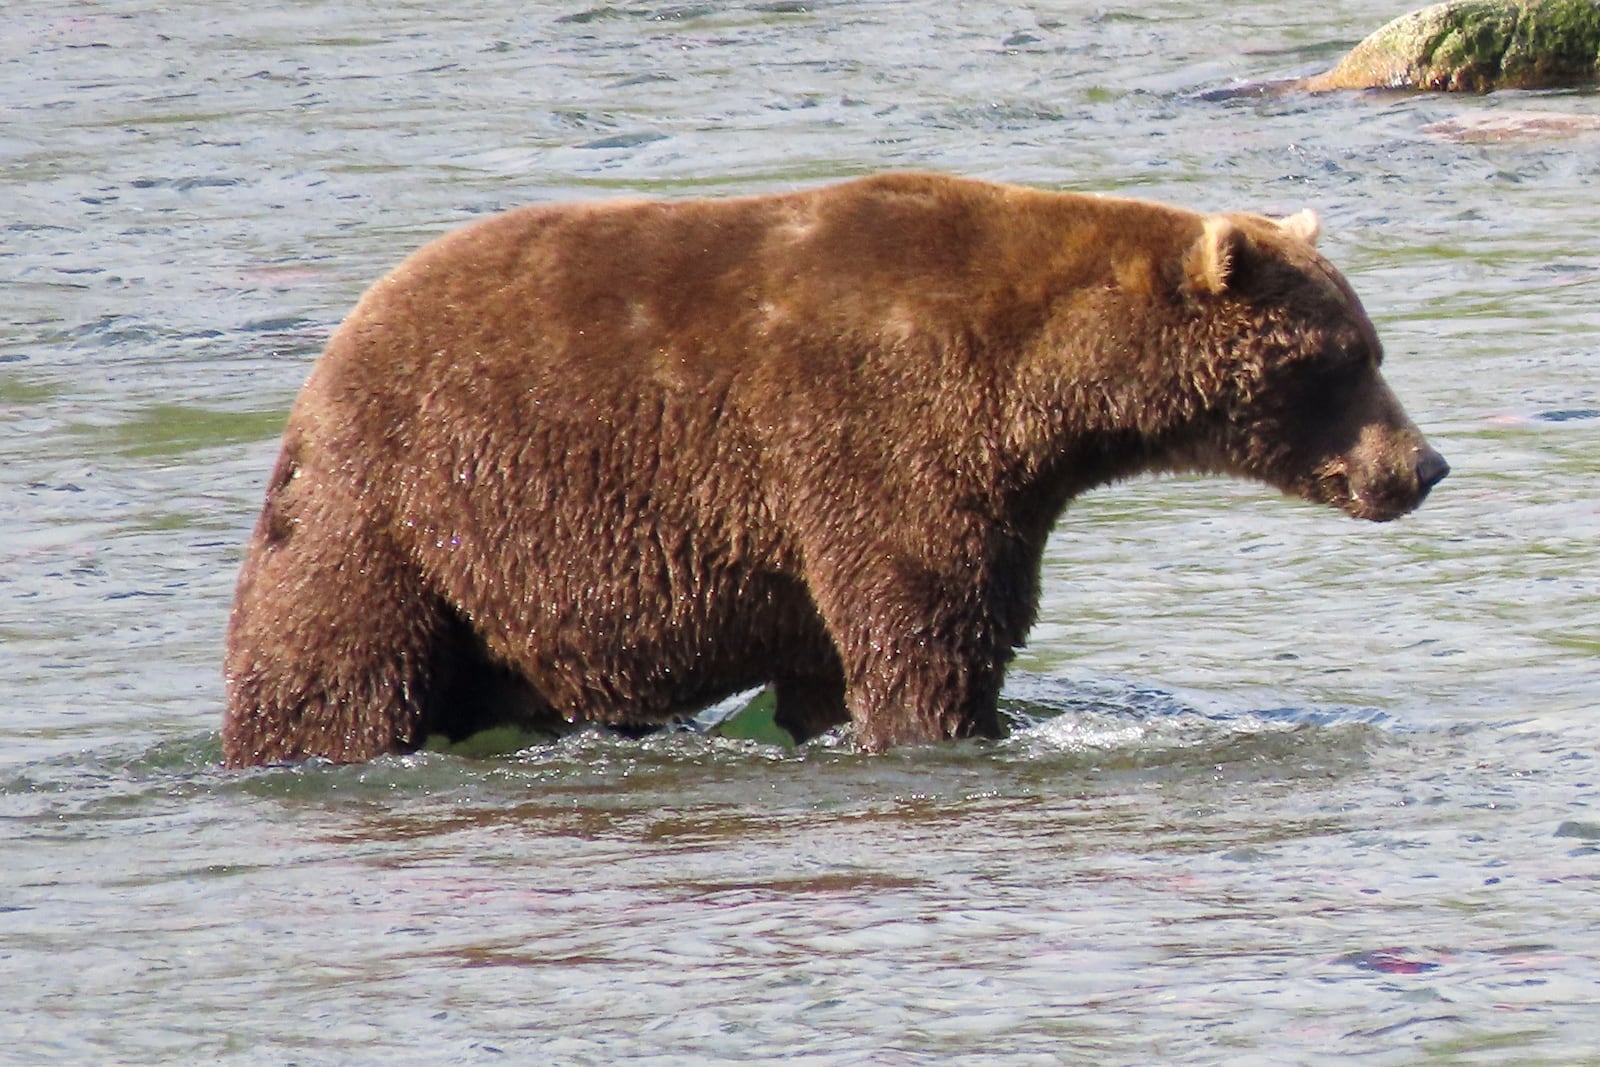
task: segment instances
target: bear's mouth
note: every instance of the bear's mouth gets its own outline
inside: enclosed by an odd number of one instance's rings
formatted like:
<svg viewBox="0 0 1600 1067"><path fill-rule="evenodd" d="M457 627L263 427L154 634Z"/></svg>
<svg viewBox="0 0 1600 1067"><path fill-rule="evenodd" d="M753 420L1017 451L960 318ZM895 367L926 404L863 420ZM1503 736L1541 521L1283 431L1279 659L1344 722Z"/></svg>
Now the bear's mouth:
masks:
<svg viewBox="0 0 1600 1067"><path fill-rule="evenodd" d="M1388 522L1404 516L1417 508L1427 496L1432 485L1421 485L1417 480L1392 477L1354 479L1343 457L1329 461L1319 470L1313 480L1311 493L1305 494L1311 499L1331 506L1354 518L1375 522Z"/></svg>

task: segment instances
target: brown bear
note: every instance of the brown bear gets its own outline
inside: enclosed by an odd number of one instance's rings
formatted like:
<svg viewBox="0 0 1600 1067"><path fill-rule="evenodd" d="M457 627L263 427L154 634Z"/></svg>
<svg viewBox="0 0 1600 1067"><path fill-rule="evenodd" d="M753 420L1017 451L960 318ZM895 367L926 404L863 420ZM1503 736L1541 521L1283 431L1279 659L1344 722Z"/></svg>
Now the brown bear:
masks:
<svg viewBox="0 0 1600 1067"><path fill-rule="evenodd" d="M224 758L233 766L317 756L351 762L500 723L591 722L635 729L665 722L765 682L775 686L777 722L801 739L847 721L863 749L1000 732L997 701L1006 665L1033 623L1045 538L1070 498L1140 472L1201 471L1248 477L1365 519L1386 521L1413 509L1447 471L1380 377L1381 344L1349 284L1314 248L1314 216L1201 215L1161 205L922 174L893 174L783 195L682 202L622 201L515 209L434 240L369 290L329 343L295 404L244 561L228 632Z"/></svg>

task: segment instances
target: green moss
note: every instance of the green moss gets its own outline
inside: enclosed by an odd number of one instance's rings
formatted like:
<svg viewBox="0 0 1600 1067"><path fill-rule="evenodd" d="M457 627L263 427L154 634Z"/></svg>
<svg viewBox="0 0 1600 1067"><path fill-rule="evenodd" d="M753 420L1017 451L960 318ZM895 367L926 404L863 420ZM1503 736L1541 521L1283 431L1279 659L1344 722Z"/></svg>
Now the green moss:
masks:
<svg viewBox="0 0 1600 1067"><path fill-rule="evenodd" d="M54 399L60 391L54 386L22 380L8 375L0 376L0 404L22 406L44 403Z"/></svg>
<svg viewBox="0 0 1600 1067"><path fill-rule="evenodd" d="M554 733L531 730L511 725L487 728L455 741L442 734L429 735L422 744L423 749L467 759L486 759L513 754L535 746L549 743L557 737Z"/></svg>
<svg viewBox="0 0 1600 1067"><path fill-rule="evenodd" d="M1505 88L1535 88L1579 84L1594 80L1600 49L1600 0L1453 0L1402 15L1364 39L1328 74L1307 80L1308 88L1409 88L1462 91L1488 91Z"/></svg>
<svg viewBox="0 0 1600 1067"><path fill-rule="evenodd" d="M711 729L711 734L732 739L755 741L759 743L791 748L795 746L795 739L775 722L776 698L774 690L769 687L762 690L741 709L724 719Z"/></svg>
<svg viewBox="0 0 1600 1067"><path fill-rule="evenodd" d="M1600 655L1600 639L1572 633L1561 633L1548 636L1548 640L1559 647L1570 649L1591 655Z"/></svg>
<svg viewBox="0 0 1600 1067"><path fill-rule="evenodd" d="M1465 2L1445 5L1442 14L1443 32L1432 40L1431 47L1420 55L1420 87L1474 91L1492 88L1499 78L1503 56L1515 38L1520 13L1514 5L1489 2Z"/></svg>
<svg viewBox="0 0 1600 1067"><path fill-rule="evenodd" d="M1515 39L1507 49L1503 62L1503 81L1527 87L1568 84L1575 80L1594 76L1600 52L1600 5L1588 0L1545 0L1525 6Z"/></svg>
<svg viewBox="0 0 1600 1067"><path fill-rule="evenodd" d="M128 420L106 431L97 429L89 432L109 434L111 446L117 451L133 458L169 458L208 448L271 439L281 433L287 418L286 411L244 412L219 411L173 404L159 404L144 409Z"/></svg>

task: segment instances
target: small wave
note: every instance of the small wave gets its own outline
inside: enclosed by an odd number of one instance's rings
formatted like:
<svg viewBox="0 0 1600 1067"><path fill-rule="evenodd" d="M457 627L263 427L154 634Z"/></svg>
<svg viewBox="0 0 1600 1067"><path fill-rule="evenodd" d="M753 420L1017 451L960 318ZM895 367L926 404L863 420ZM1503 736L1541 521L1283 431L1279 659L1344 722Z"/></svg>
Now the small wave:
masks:
<svg viewBox="0 0 1600 1067"><path fill-rule="evenodd" d="M629 133L621 133L586 142L576 146L583 149L597 150L608 149L625 149L639 147L667 139L667 134L651 131L641 131Z"/></svg>
<svg viewBox="0 0 1600 1067"><path fill-rule="evenodd" d="M1536 420L1559 423L1574 421L1585 421L1600 418L1600 409L1588 408L1574 408L1547 411L1538 413L1533 416Z"/></svg>
<svg viewBox="0 0 1600 1067"><path fill-rule="evenodd" d="M229 188L244 184L245 179L237 177L206 176L172 177L134 179L130 184L137 189L170 189L180 192L188 192L196 189Z"/></svg>
<svg viewBox="0 0 1600 1067"><path fill-rule="evenodd" d="M1149 768L1251 763L1292 773L1295 768L1340 765L1363 760L1369 748L1391 733L1395 722L1379 709L1345 706L1242 706L1211 694L1181 692L1119 679L1091 677L1065 679L1022 676L1013 680L1003 707L1015 726L1002 748L1012 756L1028 760L1058 757L1087 758L1099 767Z"/></svg>

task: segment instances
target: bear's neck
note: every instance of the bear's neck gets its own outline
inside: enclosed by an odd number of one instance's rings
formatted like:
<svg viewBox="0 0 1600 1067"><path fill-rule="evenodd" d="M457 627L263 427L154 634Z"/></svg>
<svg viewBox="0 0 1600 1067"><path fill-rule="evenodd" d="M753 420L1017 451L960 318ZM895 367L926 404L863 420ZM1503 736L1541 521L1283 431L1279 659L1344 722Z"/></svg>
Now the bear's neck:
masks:
<svg viewBox="0 0 1600 1067"><path fill-rule="evenodd" d="M1187 368L1188 360L1172 355L1186 350L1187 339L1170 338L1157 331L1143 340L1109 331L1091 342L1075 341L1070 348L1052 343L1048 333L1041 335L1041 349L1023 359L1013 373L1011 423L1019 473L1027 495L1060 510L1075 496L1092 489L1144 474L1192 472L1212 469L1203 452L1204 429L1216 392Z"/></svg>

